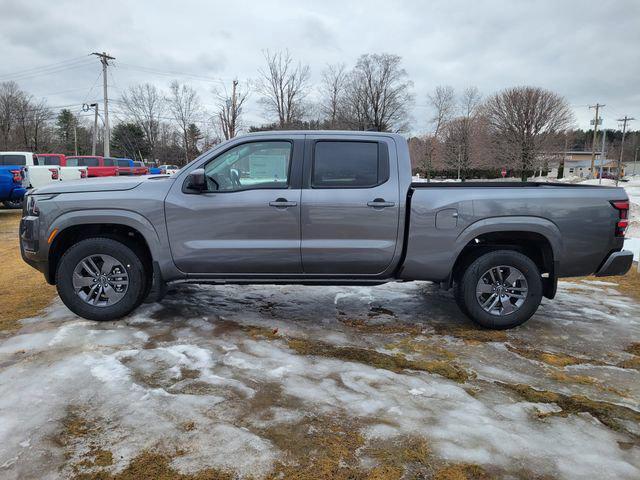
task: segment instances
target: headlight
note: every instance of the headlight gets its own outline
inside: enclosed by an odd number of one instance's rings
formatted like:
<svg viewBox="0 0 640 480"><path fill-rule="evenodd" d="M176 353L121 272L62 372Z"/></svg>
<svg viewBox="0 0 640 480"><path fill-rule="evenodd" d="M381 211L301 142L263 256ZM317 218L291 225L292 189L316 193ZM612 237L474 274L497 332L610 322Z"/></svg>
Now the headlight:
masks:
<svg viewBox="0 0 640 480"><path fill-rule="evenodd" d="M26 214L29 216L39 216L40 212L38 205L39 202L49 200L55 197L57 195L35 195L31 194L27 196L26 207Z"/></svg>

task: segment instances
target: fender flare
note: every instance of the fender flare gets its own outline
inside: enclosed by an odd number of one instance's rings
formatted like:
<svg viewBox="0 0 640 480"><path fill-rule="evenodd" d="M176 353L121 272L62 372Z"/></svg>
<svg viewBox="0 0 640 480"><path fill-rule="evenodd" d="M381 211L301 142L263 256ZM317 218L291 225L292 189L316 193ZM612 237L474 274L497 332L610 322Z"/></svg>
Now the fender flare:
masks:
<svg viewBox="0 0 640 480"><path fill-rule="evenodd" d="M553 256L554 268L557 272L559 264L559 259L563 250L563 241L561 233L557 225L549 220L540 217L530 216L511 216L507 217L492 217L483 219L472 224L463 230L457 238L453 248L453 266L457 262L464 248L475 238L484 234L492 233L513 231L533 233L540 235L546 239L551 247Z"/></svg>
<svg viewBox="0 0 640 480"><path fill-rule="evenodd" d="M99 209L95 210L78 210L65 213L56 218L49 226L46 239L57 228L57 236L67 228L80 225L97 224L114 224L127 226L137 231L141 234L148 246L153 258L158 258L161 250L161 241L157 231L147 218L135 212L129 210L115 209Z"/></svg>

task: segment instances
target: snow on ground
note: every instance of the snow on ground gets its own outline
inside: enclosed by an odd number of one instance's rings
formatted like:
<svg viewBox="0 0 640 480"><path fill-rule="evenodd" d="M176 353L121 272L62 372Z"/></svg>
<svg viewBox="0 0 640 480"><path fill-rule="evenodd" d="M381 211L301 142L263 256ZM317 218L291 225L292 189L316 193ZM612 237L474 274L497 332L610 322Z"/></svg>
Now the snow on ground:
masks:
<svg viewBox="0 0 640 480"><path fill-rule="evenodd" d="M283 449L282 432L317 430L311 419L342 421L356 429L368 447L408 438L425 438L438 462L475 463L497 477L521 478L548 475L564 478L606 478L627 479L640 478L640 371L620 366L636 358L624 349L640 339L640 304L619 295L611 282L562 282L556 301L545 300L538 314L524 326L509 332L480 331L471 326L454 306L451 295L428 283L391 284L375 287L179 286L159 305L145 305L124 321L99 324L76 318L57 299L43 316L25 320L22 331L0 339L0 477L8 479L69 477L79 469L97 470L82 463L83 455L98 447L112 452L113 464L103 467L116 472L145 450L180 450L171 467L191 473L209 466L259 478L273 471L275 462L302 461ZM69 419L79 417L92 426L68 441ZM412 362L414 369L392 366L396 359ZM376 464L358 449L361 465Z"/></svg>

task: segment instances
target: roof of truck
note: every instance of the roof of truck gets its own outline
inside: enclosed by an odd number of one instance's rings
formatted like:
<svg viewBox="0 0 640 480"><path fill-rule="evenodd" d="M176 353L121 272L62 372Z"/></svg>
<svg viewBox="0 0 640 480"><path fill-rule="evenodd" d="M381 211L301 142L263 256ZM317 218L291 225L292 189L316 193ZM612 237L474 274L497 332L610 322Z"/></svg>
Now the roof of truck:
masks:
<svg viewBox="0 0 640 480"><path fill-rule="evenodd" d="M248 136L258 136L265 135L269 136L290 135L331 135L340 136L344 135L373 136L388 136L405 138L401 134L388 132L368 131L330 130L270 130L264 131L253 132L242 135L243 137Z"/></svg>

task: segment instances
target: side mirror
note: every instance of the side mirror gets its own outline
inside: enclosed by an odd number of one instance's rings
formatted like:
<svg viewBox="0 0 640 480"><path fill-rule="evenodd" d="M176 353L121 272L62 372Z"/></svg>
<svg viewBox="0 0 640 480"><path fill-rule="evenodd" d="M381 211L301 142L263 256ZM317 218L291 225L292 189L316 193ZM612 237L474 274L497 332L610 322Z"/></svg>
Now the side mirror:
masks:
<svg viewBox="0 0 640 480"><path fill-rule="evenodd" d="M202 168L198 168L189 173L186 183L186 188L192 191L201 192L207 190L207 184L205 176L205 170Z"/></svg>

